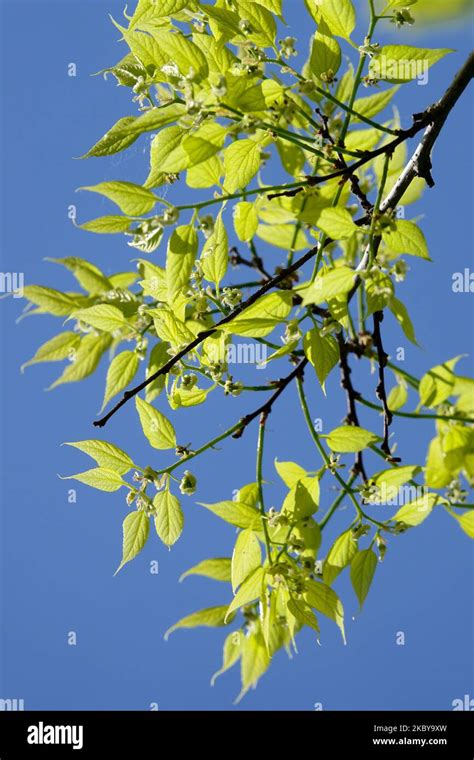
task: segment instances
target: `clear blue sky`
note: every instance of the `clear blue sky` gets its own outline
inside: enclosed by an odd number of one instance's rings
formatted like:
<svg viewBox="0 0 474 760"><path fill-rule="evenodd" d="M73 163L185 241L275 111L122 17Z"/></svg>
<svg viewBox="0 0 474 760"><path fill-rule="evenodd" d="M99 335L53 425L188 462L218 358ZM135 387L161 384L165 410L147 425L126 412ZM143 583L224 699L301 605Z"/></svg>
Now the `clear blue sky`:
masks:
<svg viewBox="0 0 474 760"><path fill-rule="evenodd" d="M231 553L234 531L184 497L186 525L182 539L170 553L152 536L142 556L113 578L120 554L121 523L127 509L121 494L105 495L78 484L77 504L67 503L68 484L56 476L86 469L86 459L60 443L95 437L91 424L102 400L105 365L92 379L45 394L43 390L59 373L58 366L44 365L19 373L19 366L60 327L60 320L43 316L15 324L22 302L11 299L2 302L2 389L1 664L0 697L23 698L28 709L148 709L151 702L163 709L228 709L239 689L237 668L209 688L209 677L220 665L223 630L178 631L166 644L162 635L169 625L196 608L228 602L227 587L195 577L177 585L179 574L202 558ZM95 236L75 229L67 217L67 205L76 203L81 221L110 211L97 196L75 195L75 188L107 179L143 179L146 172L145 140L111 159L71 160L89 148L121 115L134 113L128 91L91 74L118 60L124 50L107 15L121 16L122 2L4 2L2 53L2 271L24 271L27 282L70 288L74 280L44 257L82 256L99 264L106 273L127 268L130 251L122 237ZM311 710L318 701L327 709L450 709L453 700L473 693L473 578L472 545L451 518L439 510L420 528L391 541L361 616L346 580L337 587L346 605L348 644L344 647L334 626L323 621L320 647L309 632L298 637L300 653L291 661L281 652L255 692L250 693L238 709L263 710L294 709ZM434 264L411 261L412 273L399 292L410 306L422 351L406 345L398 327L387 319L385 343L392 355L398 346L406 346L406 367L419 375L437 363L472 350L472 295L451 293L451 274L472 265L472 93L458 105L440 139L433 159L436 184L412 210L421 216ZM254 478L255 427L239 441L228 441L223 452L211 452L192 466L201 483L198 499L211 502L231 497L233 490ZM402 115L422 110L444 90L472 44L468 23L426 34L421 44L457 50L432 69L427 87L408 85L399 100ZM315 459L293 394L287 394L269 422L266 476L275 482L269 497L277 505L282 492L272 471L272 458L293 459L312 470ZM237 418L256 401L241 398L176 416L180 441L196 446ZM103 434L144 462L150 455L131 407L117 416ZM396 439L405 462L419 461L434 430L432 422L396 423ZM326 403L314 383L308 383L312 408L329 429L340 422L342 398L336 382ZM290 0L289 33L306 41L309 22L301 0ZM333 536L349 521L343 511L331 527ZM66 76L69 62L77 64L77 78ZM69 630L77 633L77 646L66 644ZM159 575L150 575L149 562L159 561ZM395 645L398 631L405 633L406 646ZM158 465L170 461L159 453L151 463ZM415 45L419 39L413 30L406 35ZM459 366L468 374L470 360ZM273 377L271 367L260 379Z"/></svg>

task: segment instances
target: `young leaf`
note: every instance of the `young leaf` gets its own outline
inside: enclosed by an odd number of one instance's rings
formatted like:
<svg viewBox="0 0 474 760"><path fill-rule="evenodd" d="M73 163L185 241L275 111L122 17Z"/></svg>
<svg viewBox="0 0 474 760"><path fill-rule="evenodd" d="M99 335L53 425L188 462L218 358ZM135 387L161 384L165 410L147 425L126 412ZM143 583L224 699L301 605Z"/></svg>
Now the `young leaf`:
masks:
<svg viewBox="0 0 474 760"><path fill-rule="evenodd" d="M359 114L367 118L372 118L386 108L398 90L398 86L385 90L375 94L360 98L355 101L353 108ZM361 120L355 116L351 119L355 124Z"/></svg>
<svg viewBox="0 0 474 760"><path fill-rule="evenodd" d="M340 572L351 562L358 549L357 541L354 537L352 529L349 529L341 534L335 541L329 551L323 566L323 580L327 585L331 585Z"/></svg>
<svg viewBox="0 0 474 760"><path fill-rule="evenodd" d="M293 462L280 462L275 459L274 464L278 474L286 485L291 488L299 481L307 475L307 472L299 465Z"/></svg>
<svg viewBox="0 0 474 760"><path fill-rule="evenodd" d="M158 535L166 546L171 547L179 538L182 532L184 524L184 516L178 498L165 489L164 491L159 491L155 496L153 502L156 513L154 519L155 527Z"/></svg>
<svg viewBox="0 0 474 760"><path fill-rule="evenodd" d="M137 396L136 401L136 407L144 434L153 448L161 450L168 449L176 448L176 434L173 426L164 415L148 403Z"/></svg>
<svg viewBox="0 0 474 760"><path fill-rule="evenodd" d="M242 638L241 669L241 675L242 689L235 702L238 703L251 687L255 687L258 681L268 668L270 664L270 659L264 639L261 632L257 631L248 636Z"/></svg>
<svg viewBox="0 0 474 760"><path fill-rule="evenodd" d="M317 610L334 621L340 629L345 643L344 618L344 613L342 604L339 598L332 588L323 583L315 581L309 580L306 583L306 590L304 597L309 606Z"/></svg>
<svg viewBox="0 0 474 760"><path fill-rule="evenodd" d="M369 67L369 76L391 82L407 82L426 75L429 68L447 54L455 51L448 49L430 49L413 47L406 45L385 45L371 61Z"/></svg>
<svg viewBox="0 0 474 760"><path fill-rule="evenodd" d="M388 305L390 309L399 323L404 333L409 340L416 345L418 345L416 338L414 327L407 310L404 304L398 299L392 296L388 301Z"/></svg>
<svg viewBox="0 0 474 760"><path fill-rule="evenodd" d="M28 301L39 307L44 312L52 314L56 316L68 316L76 309L78 304L75 298L72 296L50 288L32 285L33 286L25 286L23 290L24 296Z"/></svg>
<svg viewBox="0 0 474 760"><path fill-rule="evenodd" d="M63 332L54 337L39 347L34 356L28 361L21 366L22 373L25 368L37 363L61 361L73 355L73 351L80 343L81 338L78 333L70 332Z"/></svg>
<svg viewBox="0 0 474 760"><path fill-rule="evenodd" d="M188 287L190 275L194 264L197 253L198 243L197 233L192 225L184 225L176 228L169 239L166 263L166 274L168 297L170 305L182 291Z"/></svg>
<svg viewBox="0 0 474 760"><path fill-rule="evenodd" d="M224 151L225 187L228 192L232 193L241 188L245 188L253 178L259 170L261 158L261 147L259 143L253 140L245 138L234 142Z"/></svg>
<svg viewBox="0 0 474 760"><path fill-rule="evenodd" d="M117 307L107 304L99 304L85 309L80 309L74 312L74 318L80 320L97 329L105 332L112 333L127 326L127 322L122 312Z"/></svg>
<svg viewBox="0 0 474 760"><path fill-rule="evenodd" d="M127 473L135 465L130 457L121 449L113 444L98 440L87 440L75 442L67 442L63 445L71 446L87 454L94 459L101 468L106 468L114 471L120 475Z"/></svg>
<svg viewBox="0 0 474 760"><path fill-rule="evenodd" d="M241 607L261 598L262 595L265 572L263 568L259 567L244 581L235 595L233 600L229 606L226 615L226 622L232 613Z"/></svg>
<svg viewBox="0 0 474 760"><path fill-rule="evenodd" d="M71 362L64 370L61 376L48 389L52 389L61 384L80 381L94 372L98 365L102 356L109 347L112 339L110 335L99 335L89 334L82 338L79 346L72 357Z"/></svg>
<svg viewBox="0 0 474 760"><path fill-rule="evenodd" d="M264 295L258 299L258 301L220 329L224 332L242 336L259 337L263 337L267 335L288 316L291 311L293 302L291 293L282 291Z"/></svg>
<svg viewBox="0 0 474 760"><path fill-rule="evenodd" d="M258 217L257 212L253 203L243 201L236 204L233 211L233 218L235 231L239 239L244 242L250 241L254 236L258 227Z"/></svg>
<svg viewBox="0 0 474 760"><path fill-rule="evenodd" d="M186 571L180 576L179 581L180 583L187 577L193 575L197 575L224 582L231 582L231 558L215 558L213 559L204 560Z"/></svg>
<svg viewBox="0 0 474 760"><path fill-rule="evenodd" d="M378 436L367 430L357 426L341 426L332 430L327 437L327 442L329 446L333 451L343 453L355 453L361 451L366 448L371 444L381 440Z"/></svg>
<svg viewBox="0 0 474 760"><path fill-rule="evenodd" d="M122 212L131 216L141 216L151 211L157 202L156 196L151 192L143 187L129 182L119 181L109 181L100 183L94 186L85 186L80 189L97 193L106 197L118 205Z"/></svg>
<svg viewBox="0 0 474 760"><path fill-rule="evenodd" d="M450 484L454 477L454 473L447 467L441 441L439 437L435 437L430 443L427 456L425 471L425 483L428 487L437 489L446 487Z"/></svg>
<svg viewBox="0 0 474 760"><path fill-rule="evenodd" d="M375 484L379 488L391 489L398 488L412 479L421 471L421 467L417 465L407 465L405 466L393 467L375 474L371 479Z"/></svg>
<svg viewBox="0 0 474 760"><path fill-rule="evenodd" d="M407 403L408 399L408 391L406 385L402 384L396 384L390 391L387 398L387 403L389 408L392 412L396 411L400 409Z"/></svg>
<svg viewBox="0 0 474 760"><path fill-rule="evenodd" d="M458 520L459 524L463 530L470 538L474 538L474 510L470 509L463 514L459 516L456 515L456 519Z"/></svg>
<svg viewBox="0 0 474 760"><path fill-rule="evenodd" d="M173 631L182 628L193 628L201 626L208 627L221 627L232 621L226 620L227 606L217 606L197 611L183 618L168 629L164 637L166 641Z"/></svg>
<svg viewBox="0 0 474 760"><path fill-rule="evenodd" d="M437 503L440 497L435 493L430 492L401 507L391 519L391 520L409 527L417 526L423 522L430 514L433 508Z"/></svg>
<svg viewBox="0 0 474 760"><path fill-rule="evenodd" d="M359 228L355 224L350 214L346 209L339 207L327 208L323 209L317 221L317 226L331 238L335 240L344 240L350 238Z"/></svg>
<svg viewBox="0 0 474 760"><path fill-rule="evenodd" d="M92 219L88 222L78 225L79 229L89 232L96 232L100 235L114 235L120 232L127 232L133 221L125 216L99 216L98 219Z"/></svg>
<svg viewBox="0 0 474 760"><path fill-rule="evenodd" d="M237 527L245 529L247 528L258 529L261 525L261 517L258 510L246 503L235 501L224 501L213 504L208 504L199 502L200 506L204 507L225 521Z"/></svg>
<svg viewBox="0 0 474 760"><path fill-rule="evenodd" d="M318 478L307 476L295 483L290 490L285 499L282 506L282 511L293 520L300 520L313 514L318 510L320 486Z"/></svg>
<svg viewBox="0 0 474 760"><path fill-rule="evenodd" d="M337 364L339 360L339 347L335 338L331 335L322 336L318 328L315 327L305 334L304 341L304 351L306 356L314 368L324 393L325 393L325 381L331 371Z"/></svg>
<svg viewBox="0 0 474 760"><path fill-rule="evenodd" d="M122 560L114 575L116 575L124 565L136 557L144 547L148 538L150 523L148 516L144 511L134 511L127 515L123 522L123 541Z"/></svg>
<svg viewBox="0 0 474 760"><path fill-rule="evenodd" d="M441 365L437 365L422 377L419 387L420 402L425 406L430 407L435 407L447 400L453 393L455 381L454 369L461 356L457 356Z"/></svg>
<svg viewBox="0 0 474 760"><path fill-rule="evenodd" d="M74 479L80 482L102 491L111 492L119 490L121 486L125 485L124 481L116 471L102 467L98 467L75 475L60 478L64 480L70 479Z"/></svg>
<svg viewBox="0 0 474 760"><path fill-rule="evenodd" d="M386 228L382 233L383 239L391 251L401 254L411 254L431 261L425 237L422 231L417 225L412 222L404 220L397 220L394 229L390 228Z"/></svg>
<svg viewBox="0 0 474 760"><path fill-rule="evenodd" d="M350 573L352 585L359 601L360 609L362 607L371 585L377 565L377 557L372 549L357 551L357 553L352 560Z"/></svg>
<svg viewBox="0 0 474 760"><path fill-rule="evenodd" d="M318 632L320 631L318 622L316 617L308 605L301 601L294 599L290 599L288 603L288 610L296 619L301 624L307 626Z"/></svg>
<svg viewBox="0 0 474 760"><path fill-rule="evenodd" d="M259 542L254 532L250 529L245 529L238 535L233 552L231 569L232 587L234 594L236 590L256 568L261 567L262 558L260 546Z"/></svg>
<svg viewBox="0 0 474 760"><path fill-rule="evenodd" d="M203 272L207 280L214 283L217 288L227 272L229 253L228 238L221 212L217 217L212 235L207 239L203 249L201 257Z"/></svg>
<svg viewBox="0 0 474 760"><path fill-rule="evenodd" d="M224 643L222 667L211 677L211 686L214 686L216 679L232 667L239 660L241 655L242 637L240 631L234 631L227 636Z"/></svg>
<svg viewBox="0 0 474 760"><path fill-rule="evenodd" d="M304 291L303 300L303 305L322 303L338 296L343 296L351 290L355 282L356 274L353 270L346 266L342 266L330 270L322 275L318 275L313 283Z"/></svg>
<svg viewBox="0 0 474 760"><path fill-rule="evenodd" d="M351 0L322 0L319 4L320 11L325 21L332 33L345 39L349 39L355 27L356 21L355 11L353 6Z"/></svg>
<svg viewBox="0 0 474 760"><path fill-rule="evenodd" d="M332 36L328 26L323 22L319 24L317 32L314 37L312 43L310 61L310 71L320 80L322 75L326 75L323 81L327 81L327 76L330 71L333 76L336 75L341 63L341 52L339 44Z"/></svg>
<svg viewBox="0 0 474 760"><path fill-rule="evenodd" d="M138 355L132 351L123 351L114 358L110 365L107 373L105 394L101 409L102 410L113 397L129 385L133 379L138 369L140 361Z"/></svg>

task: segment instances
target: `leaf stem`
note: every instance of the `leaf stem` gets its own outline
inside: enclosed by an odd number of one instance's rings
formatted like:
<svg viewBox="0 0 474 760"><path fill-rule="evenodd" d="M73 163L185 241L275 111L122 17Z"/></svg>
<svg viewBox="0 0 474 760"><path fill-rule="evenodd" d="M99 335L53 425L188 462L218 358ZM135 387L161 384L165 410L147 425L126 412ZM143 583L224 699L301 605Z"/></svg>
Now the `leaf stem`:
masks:
<svg viewBox="0 0 474 760"><path fill-rule="evenodd" d="M259 511L260 511L268 561L271 567L272 564L271 545L264 502L263 481L263 457L265 430L267 415L265 411L260 415L257 445L257 451L256 472L259 503Z"/></svg>

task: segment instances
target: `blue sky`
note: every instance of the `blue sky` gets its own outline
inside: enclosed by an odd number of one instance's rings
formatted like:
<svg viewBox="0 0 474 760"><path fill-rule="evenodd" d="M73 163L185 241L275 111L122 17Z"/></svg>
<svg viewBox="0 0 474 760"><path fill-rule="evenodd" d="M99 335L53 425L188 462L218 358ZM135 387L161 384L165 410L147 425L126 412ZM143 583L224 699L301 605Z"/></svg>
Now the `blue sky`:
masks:
<svg viewBox="0 0 474 760"><path fill-rule="evenodd" d="M235 536L233 530L183 496L187 524L182 538L170 553L153 536L141 556L114 579L113 574L120 558L121 523L127 509L122 495L105 495L77 484L77 504L67 503L68 484L56 476L86 469L89 460L60 443L95 437L91 424L101 403L106 366L84 383L42 392L59 373L54 365L35 366L20 375L20 365L61 326L52 316L27 319L16 325L22 302L12 299L2 302L2 468L0 697L23 698L28 709L148 709L153 702L161 709L228 709L239 690L236 668L210 688L209 677L220 666L223 630L178 631L165 644L162 633L177 619L198 608L228 602L228 589L199 577L176 583L181 572L205 557L230 554ZM0 3L3 19L2 68L2 271L23 271L27 282L70 288L74 280L44 257L80 256L96 262L106 273L127 268L131 252L122 237L95 236L75 229L66 215L69 204L76 204L80 221L111 212L109 204L74 188L108 179L144 179L146 171L145 140L112 158L75 161L121 116L134 113L128 91L91 74L118 60L124 51L107 14L120 18L121 2L4 2ZM473 568L471 543L449 516L439 510L420 528L392 540L361 615L346 579L336 587L346 604L348 645L344 646L334 625L322 620L321 647L309 631L299 637L299 653L291 661L281 652L255 692L251 692L238 709L261 710L295 709L311 711L318 702L326 709L450 709L453 700L473 693ZM422 351L406 344L397 326L386 319L384 344L392 356L398 346L406 347L405 367L418 376L437 363L472 350L472 294L452 294L452 274L472 265L472 97L465 96L452 114L434 152L434 175L437 183L412 210L420 216L434 263L410 262L412 272L399 291L412 313ZM209 453L192 464L200 483L199 499L210 502L232 497L233 490L254 479L255 426L239 441L226 442L225 451ZM428 86L406 85L398 101L402 115L420 111L443 92L471 46L472 34L467 23L419 36L412 30L403 38L412 43L457 50L431 70ZM309 469L318 467L293 393L287 393L270 419L265 466L271 504L284 495L272 471L272 458L293 459ZM197 445L228 426L259 400L240 397L175 415L179 440ZM126 408L102 434L142 461L159 466L170 462L160 453L151 460L133 408ZM396 422L396 438L405 463L420 461L435 430L431 422ZM326 402L313 381L307 383L312 411L323 419L326 430L340 423L342 397L336 381ZM292 35L306 41L309 26L301 0L292 0L287 17ZM333 538L349 521L343 509L330 526ZM354 368L355 381L363 388L362 367ZM67 646L69 631L76 632L77 646ZM148 571L152 560L160 562L158 576ZM78 67L75 79L66 74L71 61ZM405 633L405 646L396 646L397 632ZM260 382L273 377L271 368L261 372ZM361 423L371 424L371 411L361 414ZM468 357L460 366L466 375L472 366Z"/></svg>

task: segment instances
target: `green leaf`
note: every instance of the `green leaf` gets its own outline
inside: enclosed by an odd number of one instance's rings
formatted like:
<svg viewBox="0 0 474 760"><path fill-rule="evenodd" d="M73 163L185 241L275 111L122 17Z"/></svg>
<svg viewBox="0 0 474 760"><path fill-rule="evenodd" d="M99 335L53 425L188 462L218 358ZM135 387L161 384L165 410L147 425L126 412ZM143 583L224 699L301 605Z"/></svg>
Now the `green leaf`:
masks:
<svg viewBox="0 0 474 760"><path fill-rule="evenodd" d="M440 497L435 493L429 492L400 508L391 520L409 527L417 526L423 522L430 514L433 508L437 503Z"/></svg>
<svg viewBox="0 0 474 760"><path fill-rule="evenodd" d="M235 594L236 589L241 585L254 570L261 566L262 558L260 544L256 535L251 529L245 529L238 535L233 552L231 570L232 588Z"/></svg>
<svg viewBox="0 0 474 760"><path fill-rule="evenodd" d="M154 374L168 361L170 357L168 353L169 344L165 342L158 342L153 348L150 354L146 375L147 378ZM162 375L147 386L146 391L145 400L150 403L160 394L165 384L166 376Z"/></svg>
<svg viewBox="0 0 474 760"><path fill-rule="evenodd" d="M379 436L363 428L356 426L341 426L332 430L327 437L327 442L329 446L333 451L343 453L355 453L361 451L366 448L371 444L380 440Z"/></svg>
<svg viewBox="0 0 474 760"><path fill-rule="evenodd" d="M175 544L182 532L184 524L184 516L178 498L167 489L157 493L154 498L153 503L156 513L154 519L155 527L158 535L164 544L169 547Z"/></svg>
<svg viewBox="0 0 474 760"><path fill-rule="evenodd" d="M325 302L337 296L343 296L349 292L354 285L356 277L355 271L346 266L342 266L330 270L323 274L318 275L313 283L304 291L303 300L304 305L316 303L317 304Z"/></svg>
<svg viewBox="0 0 474 760"><path fill-rule="evenodd" d="M118 216L104 216L86 222L78 226L80 229L100 234L113 234L126 232L130 227L132 221L126 217Z"/></svg>
<svg viewBox="0 0 474 760"><path fill-rule="evenodd" d="M70 364L65 368L61 376L50 386L49 391L61 384L79 381L92 374L96 369L104 353L109 347L112 339L110 335L98 335L89 334L82 338L79 346L75 352Z"/></svg>
<svg viewBox="0 0 474 760"><path fill-rule="evenodd" d="M136 407L144 434L152 447L159 450L172 449L176 448L176 434L173 426L169 420L160 412L144 400L137 396L136 401Z"/></svg>
<svg viewBox="0 0 474 760"><path fill-rule="evenodd" d="M249 202L243 201L235 204L233 211L233 218L235 231L239 239L244 242L249 242L254 236L258 227L258 216L255 208L255 204Z"/></svg>
<svg viewBox="0 0 474 760"><path fill-rule="evenodd" d="M318 622L316 617L308 605L301 601L294 599L290 599L287 606L288 610L299 623L307 626L318 632L320 631Z"/></svg>
<svg viewBox="0 0 474 760"><path fill-rule="evenodd" d="M338 207L323 209L317 221L317 226L330 237L335 240L342 240L350 238L359 228L355 224L350 214L345 208Z"/></svg>
<svg viewBox="0 0 474 760"><path fill-rule="evenodd" d="M474 510L469 510L460 516L456 516L457 521L458 519L459 524L463 530L470 538L474 538Z"/></svg>
<svg viewBox="0 0 474 760"><path fill-rule="evenodd" d="M412 479L421 471L421 467L417 465L407 465L405 466L393 467L375 474L371 479L379 489L397 489Z"/></svg>
<svg viewBox="0 0 474 760"><path fill-rule="evenodd" d="M322 0L318 4L322 15L332 33L343 38L348 40L355 27L356 21L355 11L353 6L351 0Z"/></svg>
<svg viewBox="0 0 474 760"><path fill-rule="evenodd" d="M133 216L140 216L146 214L151 211L157 202L156 196L151 192L143 187L130 182L120 181L109 181L100 183L94 186L84 186L79 189L85 190L103 195L119 206L123 213Z"/></svg>
<svg viewBox="0 0 474 760"><path fill-rule="evenodd" d="M87 440L75 442L67 442L63 445L71 446L87 454L95 460L100 468L104 468L114 471L120 475L127 473L135 465L130 457L121 449L113 444L98 440Z"/></svg>
<svg viewBox="0 0 474 760"><path fill-rule="evenodd" d="M241 314L237 316L230 322L220 328L223 332L241 336L258 337L264 337L270 333L279 324L288 316L292 309L293 303L292 293L288 292L276 292L259 297L257 302L252 305Z"/></svg>
<svg viewBox="0 0 474 760"><path fill-rule="evenodd" d="M47 258L46 260L63 266L73 273L76 279L83 288L91 295L96 295L112 290L112 285L110 281L97 266L86 260L76 257L67 257L65 258Z"/></svg>
<svg viewBox="0 0 474 760"><path fill-rule="evenodd" d="M238 5L238 11L241 19L248 21L251 29L246 36L258 46L265 47L273 47L275 43L276 31L277 31L275 20L270 12L259 3L254 2L254 0L239 0Z"/></svg>
<svg viewBox="0 0 474 760"><path fill-rule="evenodd" d="M331 335L322 336L319 330L315 327L307 333L304 338L304 351L306 356L316 371L317 376L324 392L325 392L325 382L332 369L336 366L339 360L339 347L335 338Z"/></svg>
<svg viewBox="0 0 474 760"><path fill-rule="evenodd" d="M190 0L160 0L160 2L152 2L153 14L159 17L170 16L178 13L190 5Z"/></svg>
<svg viewBox="0 0 474 760"><path fill-rule="evenodd" d="M139 366L140 362L138 355L132 351L123 351L114 358L110 365L107 373L105 394L101 409L102 410L112 398L129 385L135 376Z"/></svg>
<svg viewBox="0 0 474 760"><path fill-rule="evenodd" d="M134 511L127 515L123 522L123 541L122 560L114 575L116 575L124 565L133 559L140 553L147 541L149 534L150 522L147 514L143 511Z"/></svg>
<svg viewBox="0 0 474 760"><path fill-rule="evenodd" d="M256 600L261 598L263 588L265 573L264 568L260 567L253 571L242 584L235 595L233 600L229 606L226 615L226 620L228 620L231 614L238 609Z"/></svg>
<svg viewBox="0 0 474 760"><path fill-rule="evenodd" d="M192 160L187 152L185 152L182 145L183 139L186 134L182 127L176 126L172 126L161 130L154 138L151 144L150 157L150 173L145 183L148 185L151 180L156 174L167 173L177 173L192 166Z"/></svg>
<svg viewBox="0 0 474 760"><path fill-rule="evenodd" d="M220 627L226 625L230 620L226 621L227 606L217 606L197 611L183 618L168 629L164 637L166 641L173 631L182 628L193 628L201 626L208 627Z"/></svg>
<svg viewBox="0 0 474 760"><path fill-rule="evenodd" d="M394 224L394 228L386 228L382 233L382 238L391 251L401 254L411 254L431 261L425 237L422 231L417 225L412 222L403 220L397 220Z"/></svg>
<svg viewBox="0 0 474 760"><path fill-rule="evenodd" d="M229 523L243 529L249 528L258 529L261 524L261 517L258 510L246 503L234 501L224 501L213 504L208 504L199 502L200 506L204 507L220 518Z"/></svg>
<svg viewBox="0 0 474 760"><path fill-rule="evenodd" d="M352 529L349 529L341 534L335 541L328 553L323 566L323 580L327 585L331 585L335 579L346 566L349 565L354 556L357 552L358 548L357 541L354 537Z"/></svg>
<svg viewBox="0 0 474 760"><path fill-rule="evenodd" d="M38 363L60 361L72 356L74 350L80 343L81 338L78 333L70 332L64 332L57 335L38 348L34 356L28 361L21 366L22 373L26 367Z"/></svg>
<svg viewBox="0 0 474 760"><path fill-rule="evenodd" d="M126 485L120 476L116 471L102 467L99 467L74 475L64 477L60 478L64 480L70 479L74 479L80 482L102 491L111 492L119 490L121 486Z"/></svg>
<svg viewBox="0 0 474 760"><path fill-rule="evenodd" d="M222 147L228 132L227 128L213 121L207 121L199 129L183 138L182 147L185 153L189 156L192 166L196 166L214 156Z"/></svg>
<svg viewBox="0 0 474 760"><path fill-rule="evenodd" d="M240 658L241 654L242 636L240 631L232 631L226 638L224 643L222 667L211 677L211 686L214 686L216 679L232 667Z"/></svg>
<svg viewBox="0 0 474 760"><path fill-rule="evenodd" d="M356 100L353 107L354 111L367 118L372 118L386 108L398 90L398 87L394 87L375 94L357 99ZM360 121L355 115L351 118L354 124Z"/></svg>
<svg viewBox="0 0 474 760"><path fill-rule="evenodd" d="M45 287L32 285L33 286L25 286L23 290L24 296L28 301L40 307L42 311L58 316L68 316L77 306L77 302L73 296L61 292L54 289Z"/></svg>
<svg viewBox="0 0 474 760"><path fill-rule="evenodd" d="M236 141L226 148L224 154L225 186L226 192L233 193L237 190L246 188L247 186L259 170L261 158L261 147L259 143L253 140L245 138Z"/></svg>
<svg viewBox="0 0 474 760"><path fill-rule="evenodd" d="M201 561L201 562L184 572L179 578L179 582L181 582L187 577L193 575L197 575L224 582L231 582L231 558L214 558Z"/></svg>
<svg viewBox="0 0 474 760"><path fill-rule="evenodd" d="M303 230L297 228L292 224L259 224L256 235L269 244L283 249L287 251L291 250L296 252L308 248L308 240Z"/></svg>
<svg viewBox="0 0 474 760"><path fill-rule="evenodd" d="M208 75L209 70L206 58L201 49L193 42L184 36L181 31L172 32L160 30L154 33L154 38L165 56L165 64L169 65L170 60L177 68L182 77L186 77L191 73L193 77L193 81L197 83L203 79Z"/></svg>
<svg viewBox="0 0 474 760"><path fill-rule="evenodd" d="M219 184L220 179L224 172L222 162L216 155L211 158L195 166L189 166L187 173L187 183L189 187L199 189L212 187Z"/></svg>
<svg viewBox="0 0 474 760"><path fill-rule="evenodd" d="M309 580L306 583L306 592L304 595L305 600L309 605L334 621L340 629L345 643L344 620L344 613L342 604L339 598L332 588L323 583L315 581Z"/></svg>
<svg viewBox="0 0 474 760"><path fill-rule="evenodd" d="M428 487L437 489L447 487L453 479L454 474L446 465L445 458L440 438L436 436L430 443L426 462L425 473L425 483Z"/></svg>
<svg viewBox="0 0 474 760"><path fill-rule="evenodd" d="M280 462L275 458L274 464L278 474L286 485L291 488L299 481L307 475L307 472L299 465L290 461L284 462Z"/></svg>
<svg viewBox="0 0 474 760"><path fill-rule="evenodd" d="M352 585L359 601L360 609L362 607L373 580L377 564L377 558L372 549L366 549L357 552L351 562L351 569L350 573Z"/></svg>
<svg viewBox="0 0 474 760"><path fill-rule="evenodd" d="M212 235L207 239L203 249L201 257L203 272L207 280L214 283L217 288L227 272L229 253L229 249L227 232L222 217L222 212L217 217Z"/></svg>
<svg viewBox="0 0 474 760"><path fill-rule="evenodd" d="M237 704L242 698L250 689L255 687L258 681L268 668L271 660L266 647L265 641L261 632L257 631L248 636L242 638L241 671L242 690L236 700Z"/></svg>
<svg viewBox="0 0 474 760"><path fill-rule="evenodd" d="M314 35L311 48L310 63L310 71L320 80L322 75L327 75L330 71L334 76L337 72L341 64L341 52L339 44L332 36L328 27L322 22L318 27L317 33Z"/></svg>
<svg viewBox="0 0 474 760"><path fill-rule="evenodd" d="M422 405L433 408L444 402L452 395L456 379L454 373L454 369L457 363L462 357L458 356L440 365L437 365L422 377L419 386L420 401Z"/></svg>
<svg viewBox="0 0 474 760"><path fill-rule="evenodd" d="M406 45L385 45L371 61L369 67L369 76L391 82L406 82L425 77L429 68L447 54L455 51L448 49L430 49L413 47Z"/></svg>
<svg viewBox="0 0 474 760"><path fill-rule="evenodd" d="M125 149L135 142L138 137L145 132L157 130L180 117L185 111L185 105L172 103L163 107L150 109L138 117L130 116L122 118L82 157L98 157L112 155Z"/></svg>
<svg viewBox="0 0 474 760"><path fill-rule="evenodd" d="M168 297L169 302L172 303L181 292L188 287L190 275L196 258L198 246L198 241L197 232L190 223L189 225L178 226L173 232L169 240L168 244L166 264L166 274Z"/></svg>
<svg viewBox="0 0 474 760"><path fill-rule="evenodd" d="M408 391L406 385L402 384L396 384L390 391L387 398L387 403L389 408L392 412L400 409L407 403L408 399Z"/></svg>
<svg viewBox="0 0 474 760"><path fill-rule="evenodd" d="M388 302L389 307L395 317L399 323L404 333L409 340L416 345L418 345L413 324L405 306L400 300L394 297L391 297Z"/></svg>
<svg viewBox="0 0 474 760"><path fill-rule="evenodd" d="M97 329L105 332L112 333L127 326L127 322L122 312L117 307L106 304L99 304L87 308L78 310L74 312L73 317Z"/></svg>
<svg viewBox="0 0 474 760"><path fill-rule="evenodd" d="M310 516L315 513L318 509L320 490L319 485L319 481L317 477L306 476L297 481L291 488L284 500L282 507L282 511L293 520L299 520Z"/></svg>

